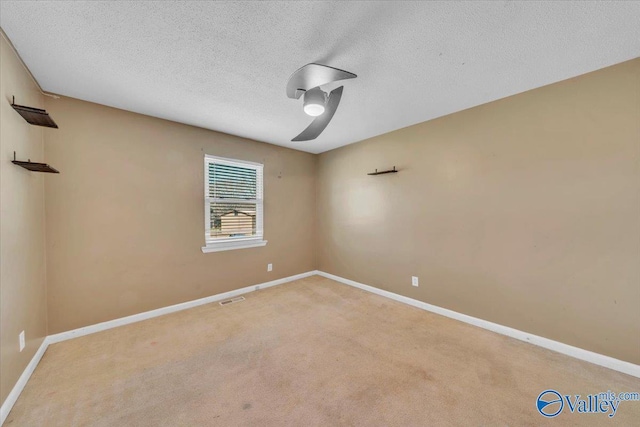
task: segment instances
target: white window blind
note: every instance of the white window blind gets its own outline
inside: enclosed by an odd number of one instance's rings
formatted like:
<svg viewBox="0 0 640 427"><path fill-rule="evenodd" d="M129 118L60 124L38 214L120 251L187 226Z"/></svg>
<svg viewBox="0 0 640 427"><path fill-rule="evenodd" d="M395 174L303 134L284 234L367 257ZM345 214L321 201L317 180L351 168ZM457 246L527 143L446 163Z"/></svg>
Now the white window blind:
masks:
<svg viewBox="0 0 640 427"><path fill-rule="evenodd" d="M263 164L221 158L205 155L205 243L204 252L262 246L267 243L263 239Z"/></svg>

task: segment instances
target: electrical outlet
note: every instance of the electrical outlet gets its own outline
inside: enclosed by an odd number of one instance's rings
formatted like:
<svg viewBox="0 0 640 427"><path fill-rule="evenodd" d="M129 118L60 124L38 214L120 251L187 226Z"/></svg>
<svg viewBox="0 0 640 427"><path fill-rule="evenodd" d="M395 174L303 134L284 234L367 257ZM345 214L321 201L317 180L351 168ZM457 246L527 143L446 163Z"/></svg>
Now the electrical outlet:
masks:
<svg viewBox="0 0 640 427"><path fill-rule="evenodd" d="M25 346L25 333L23 330L19 335L19 346L20 352L24 350Z"/></svg>
<svg viewBox="0 0 640 427"><path fill-rule="evenodd" d="M417 287L419 286L419 280L417 276L412 276L412 286Z"/></svg>
<svg viewBox="0 0 640 427"><path fill-rule="evenodd" d="M273 270L273 266L270 262L267 266L267 271L269 271L269 272Z"/></svg>

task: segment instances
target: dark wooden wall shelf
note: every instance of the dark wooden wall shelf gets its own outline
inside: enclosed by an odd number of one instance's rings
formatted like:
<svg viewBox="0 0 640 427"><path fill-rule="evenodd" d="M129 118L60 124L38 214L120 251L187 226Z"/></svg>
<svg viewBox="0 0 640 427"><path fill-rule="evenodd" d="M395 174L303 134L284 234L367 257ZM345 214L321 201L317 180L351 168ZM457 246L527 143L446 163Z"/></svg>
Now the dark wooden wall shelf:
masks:
<svg viewBox="0 0 640 427"><path fill-rule="evenodd" d="M41 163L31 162L30 159L27 161L20 161L16 160L16 154L14 150L14 159L12 163L20 166L31 171L37 172L52 173L60 173L59 171L45 163Z"/></svg>
<svg viewBox="0 0 640 427"><path fill-rule="evenodd" d="M15 104L15 96L11 105L28 123L34 125L47 127L54 128L58 128L57 124L53 120L45 110L31 107L23 106Z"/></svg>
<svg viewBox="0 0 640 427"><path fill-rule="evenodd" d="M371 173L368 173L368 175L376 175L392 173L396 173L399 171L397 170L396 169L394 165L393 169L390 170L378 171L376 168L375 172Z"/></svg>

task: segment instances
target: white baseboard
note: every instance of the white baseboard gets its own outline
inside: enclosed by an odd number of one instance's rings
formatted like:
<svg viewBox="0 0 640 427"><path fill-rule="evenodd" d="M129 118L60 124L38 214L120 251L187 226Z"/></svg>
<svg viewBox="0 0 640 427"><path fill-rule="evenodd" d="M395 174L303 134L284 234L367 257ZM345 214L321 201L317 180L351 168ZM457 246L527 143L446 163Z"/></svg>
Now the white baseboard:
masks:
<svg viewBox="0 0 640 427"><path fill-rule="evenodd" d="M116 319L80 328L48 336L49 344L56 343L121 326L137 322L210 303L219 301L258 290L278 285L311 276L316 274L316 270L308 272L242 288L219 294L199 299L177 304Z"/></svg>
<svg viewBox="0 0 640 427"><path fill-rule="evenodd" d="M202 305L219 301L262 289L271 287L318 274L317 270L307 272L223 293L195 300L169 306L137 314L76 329L69 331L47 336L11 391L7 398L0 408L0 427L4 422L9 413L46 350L48 345L129 324Z"/></svg>
<svg viewBox="0 0 640 427"><path fill-rule="evenodd" d="M42 343L25 369L19 378L17 382L5 400L0 408L0 425L3 424L12 408L41 359L49 345L46 336Z"/></svg>
<svg viewBox="0 0 640 427"><path fill-rule="evenodd" d="M370 292L428 311L504 335L542 347L585 361L640 378L640 365L624 361L542 337L505 326L470 316L387 291L327 273L318 270L318 275Z"/></svg>

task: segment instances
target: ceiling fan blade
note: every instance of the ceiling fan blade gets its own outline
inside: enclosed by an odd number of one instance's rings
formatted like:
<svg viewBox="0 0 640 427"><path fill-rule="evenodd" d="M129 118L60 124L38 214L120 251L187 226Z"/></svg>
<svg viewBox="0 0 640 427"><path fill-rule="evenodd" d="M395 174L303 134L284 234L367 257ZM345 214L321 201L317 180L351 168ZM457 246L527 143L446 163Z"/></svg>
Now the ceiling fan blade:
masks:
<svg viewBox="0 0 640 427"><path fill-rule="evenodd" d="M297 99L306 91L313 88L339 80L349 79L357 77L355 74L325 65L311 63L302 67L292 74L288 81L286 90L288 98Z"/></svg>
<svg viewBox="0 0 640 427"><path fill-rule="evenodd" d="M315 118L309 126L301 133L291 141L307 141L312 140L318 137L328 125L337 109L341 98L344 86L340 86L332 91L329 95L325 109L325 112L321 115Z"/></svg>

